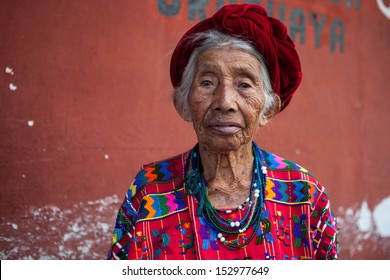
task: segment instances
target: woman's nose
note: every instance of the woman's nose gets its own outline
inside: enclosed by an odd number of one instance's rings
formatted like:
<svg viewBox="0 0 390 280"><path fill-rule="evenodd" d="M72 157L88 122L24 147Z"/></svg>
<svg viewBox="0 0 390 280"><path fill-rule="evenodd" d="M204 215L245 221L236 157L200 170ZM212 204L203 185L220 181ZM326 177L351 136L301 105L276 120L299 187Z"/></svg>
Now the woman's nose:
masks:
<svg viewBox="0 0 390 280"><path fill-rule="evenodd" d="M214 94L214 100L213 109L218 111L227 112L236 112L237 110L237 93L234 88L233 86L220 84L217 88Z"/></svg>

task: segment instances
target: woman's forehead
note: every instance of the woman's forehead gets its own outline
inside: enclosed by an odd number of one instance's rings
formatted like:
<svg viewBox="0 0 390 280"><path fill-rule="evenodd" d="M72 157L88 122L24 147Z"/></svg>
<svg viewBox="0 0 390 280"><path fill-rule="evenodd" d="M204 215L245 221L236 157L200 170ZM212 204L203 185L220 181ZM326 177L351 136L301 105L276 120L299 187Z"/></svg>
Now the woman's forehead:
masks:
<svg viewBox="0 0 390 280"><path fill-rule="evenodd" d="M221 68L228 68L237 72L254 72L259 73L261 65L257 58L247 52L241 50L233 49L210 49L199 55L197 62L197 71L204 71L221 70Z"/></svg>

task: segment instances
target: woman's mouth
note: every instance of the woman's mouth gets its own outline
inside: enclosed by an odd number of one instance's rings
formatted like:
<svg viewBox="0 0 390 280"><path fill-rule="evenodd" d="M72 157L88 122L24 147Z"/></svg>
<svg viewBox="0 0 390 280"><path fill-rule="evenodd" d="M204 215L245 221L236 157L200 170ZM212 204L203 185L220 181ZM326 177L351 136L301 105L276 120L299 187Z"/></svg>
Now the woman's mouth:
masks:
<svg viewBox="0 0 390 280"><path fill-rule="evenodd" d="M225 135L233 134L236 133L241 130L241 125L237 124L238 123L226 122L216 122L211 124L207 127L215 133Z"/></svg>

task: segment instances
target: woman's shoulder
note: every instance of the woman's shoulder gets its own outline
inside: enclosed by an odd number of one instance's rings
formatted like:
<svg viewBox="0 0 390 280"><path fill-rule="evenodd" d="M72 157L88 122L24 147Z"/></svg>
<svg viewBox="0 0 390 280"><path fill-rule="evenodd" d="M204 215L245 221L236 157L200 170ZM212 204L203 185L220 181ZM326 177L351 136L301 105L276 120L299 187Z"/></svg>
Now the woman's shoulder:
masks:
<svg viewBox="0 0 390 280"><path fill-rule="evenodd" d="M187 153L184 153L162 160L145 164L144 164L136 175L127 193L128 199L130 199L141 194L142 193L144 195L148 193L162 193L167 192L174 191L178 184L183 178L183 172Z"/></svg>
<svg viewBox="0 0 390 280"><path fill-rule="evenodd" d="M267 168L267 178L268 180L266 188L267 198L273 200L277 200L281 202L296 203L304 203L316 201L321 196L326 194L325 188L322 185L312 173L305 168L294 162L276 155L268 151L262 150L263 157Z"/></svg>
<svg viewBox="0 0 390 280"><path fill-rule="evenodd" d="M162 160L142 165L141 171L140 171L137 176L142 176L145 182L145 183L149 183L164 182L171 181L183 176L183 171L185 163L187 153L183 153L178 155Z"/></svg>
<svg viewBox="0 0 390 280"><path fill-rule="evenodd" d="M292 161L279 156L275 154L265 150L261 150L264 160L268 170L281 171L281 172L296 171L311 175L312 175L307 169Z"/></svg>

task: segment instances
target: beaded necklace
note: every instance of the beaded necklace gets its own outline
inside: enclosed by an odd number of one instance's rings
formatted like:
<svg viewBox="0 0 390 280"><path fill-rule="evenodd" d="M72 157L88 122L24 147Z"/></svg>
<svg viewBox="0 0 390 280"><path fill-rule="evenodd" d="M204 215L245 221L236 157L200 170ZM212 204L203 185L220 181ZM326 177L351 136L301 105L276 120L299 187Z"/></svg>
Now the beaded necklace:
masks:
<svg viewBox="0 0 390 280"><path fill-rule="evenodd" d="M235 209L222 210L214 208L209 200L207 193L207 183L203 176L203 170L200 157L198 144L191 150L187 160L185 169L187 172L190 161L192 169L188 174L185 181L187 194L195 196L198 202L199 207L196 216L203 217L208 226L216 232L219 239L224 245L234 248L240 248L246 246L254 237L260 225L261 215L264 204L264 195L267 169L264 163L261 151L253 141L252 143L252 149L254 157L254 165L252 175L252 179L248 197L244 203ZM240 234L244 232L254 225L253 234L242 244L232 241L226 240L226 234ZM223 212L230 213L244 209L246 210L241 221L233 221L230 219L226 219L219 213Z"/></svg>

